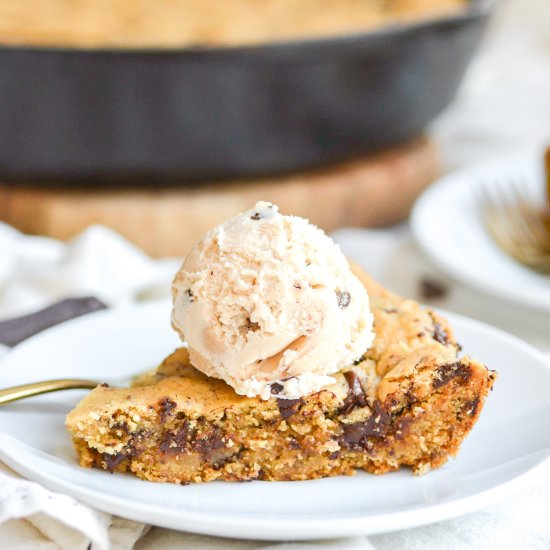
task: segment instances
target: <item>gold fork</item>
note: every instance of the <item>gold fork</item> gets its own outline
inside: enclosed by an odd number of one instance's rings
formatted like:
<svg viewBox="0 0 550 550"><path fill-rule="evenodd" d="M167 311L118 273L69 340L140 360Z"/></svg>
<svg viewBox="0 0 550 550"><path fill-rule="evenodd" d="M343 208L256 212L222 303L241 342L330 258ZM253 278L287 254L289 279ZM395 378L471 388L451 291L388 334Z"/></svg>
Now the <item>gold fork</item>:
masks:
<svg viewBox="0 0 550 550"><path fill-rule="evenodd" d="M550 274L550 147L546 152L545 156L547 199L547 205L541 205L524 196L517 183L512 183L499 189L481 186L481 202L484 219L487 229L499 246L514 259L526 266L541 273Z"/></svg>
<svg viewBox="0 0 550 550"><path fill-rule="evenodd" d="M6 404L15 401L29 397L62 390L75 389L93 389L101 383L97 381L74 379L58 379L21 385L2 389L0 389L0 405Z"/></svg>
<svg viewBox="0 0 550 550"><path fill-rule="evenodd" d="M99 385L107 382L105 380L101 381L85 379L55 379L26 384L0 389L0 406L15 401L34 396L58 391L76 389L93 389ZM133 375L115 380L109 380L109 385L116 387L122 387L138 384L149 376L155 373L157 369L148 369Z"/></svg>

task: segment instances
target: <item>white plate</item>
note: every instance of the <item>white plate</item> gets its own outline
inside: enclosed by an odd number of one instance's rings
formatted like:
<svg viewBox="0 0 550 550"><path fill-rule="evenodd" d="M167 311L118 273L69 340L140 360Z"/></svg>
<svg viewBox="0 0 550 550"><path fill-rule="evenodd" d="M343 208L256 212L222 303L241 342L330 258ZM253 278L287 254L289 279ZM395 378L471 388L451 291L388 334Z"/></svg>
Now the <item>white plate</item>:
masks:
<svg viewBox="0 0 550 550"><path fill-rule="evenodd" d="M0 411L0 458L21 474L105 511L136 520L176 529L222 536L261 539L312 539L357 534L378 533L431 523L478 509L537 478L536 473L550 454L549 405L550 370L538 352L512 336L463 317L449 315L465 350L499 371L499 378L478 423L457 458L440 469L421 477L414 477L407 470L380 476L361 473L356 476L300 482L211 483L185 486L144 482L132 476L79 468L64 423L64 417L83 395L80 390L42 396L5 406ZM55 327L21 344L0 363L0 387L42 379L71 376L94 377L105 379L126 376L149 367L172 350L178 341L169 328L167 302L158 302L126 309L100 312Z"/></svg>
<svg viewBox="0 0 550 550"><path fill-rule="evenodd" d="M442 178L424 192L414 206L411 218L411 228L416 240L428 257L450 276L495 296L531 307L550 310L550 277L538 274L518 264L497 247L483 225L479 186L483 185L496 191L507 186L512 182L519 182L527 195L538 198L542 205L544 190L544 178L542 166L542 154L538 152L513 159L488 163L457 171Z"/></svg>

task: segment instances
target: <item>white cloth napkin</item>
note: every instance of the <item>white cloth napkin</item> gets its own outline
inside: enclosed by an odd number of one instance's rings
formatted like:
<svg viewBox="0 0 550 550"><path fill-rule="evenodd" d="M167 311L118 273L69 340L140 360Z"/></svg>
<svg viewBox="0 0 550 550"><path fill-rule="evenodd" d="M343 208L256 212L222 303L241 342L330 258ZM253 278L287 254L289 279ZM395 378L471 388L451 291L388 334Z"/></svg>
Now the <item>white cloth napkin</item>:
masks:
<svg viewBox="0 0 550 550"><path fill-rule="evenodd" d="M482 548L550 548L550 524L546 515L550 506L550 480L535 490L476 514L430 526L383 535L306 543L266 543L250 541L233 541L155 528L96 511L67 496L48 491L39 485L22 479L0 462L0 547L9 548L107 550L188 548L229 550L236 549L274 548L278 550L303 549L385 549L394 548L415 549L448 548L453 549ZM168 294L172 277L179 264L178 260L153 261L118 235L105 228L92 227L67 245L52 240L25 236L0 223L0 254L2 269L0 281L0 317L25 313L61 297L93 293L114 307L154 295ZM517 325L502 315L501 303L497 320L490 307L491 299L452 283L426 263L414 248L407 226L387 230L340 229L334 236L346 253L369 269L373 275L398 292L420 299L418 282L427 276L450 289L447 297L432 303L436 306L457 309L500 324L511 322L509 329L525 330L525 319L537 314L521 311L512 305L506 306L519 315ZM544 342L543 334L533 330L525 333L533 343Z"/></svg>

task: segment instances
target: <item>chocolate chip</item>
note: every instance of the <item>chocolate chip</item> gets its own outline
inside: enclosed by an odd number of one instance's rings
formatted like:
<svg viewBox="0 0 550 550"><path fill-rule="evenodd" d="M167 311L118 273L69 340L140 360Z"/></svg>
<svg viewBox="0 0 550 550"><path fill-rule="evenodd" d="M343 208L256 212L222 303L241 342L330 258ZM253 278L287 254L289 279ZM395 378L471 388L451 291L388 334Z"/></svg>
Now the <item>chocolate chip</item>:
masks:
<svg viewBox="0 0 550 550"><path fill-rule="evenodd" d="M340 451L337 451L333 452L328 456L329 460L334 460L338 459L340 455Z"/></svg>
<svg viewBox="0 0 550 550"><path fill-rule="evenodd" d="M360 395L358 394L364 395L359 379L357 375L354 371L348 371L343 374L348 384L350 391L355 395Z"/></svg>
<svg viewBox="0 0 550 550"><path fill-rule="evenodd" d="M339 412L343 414L348 414L356 407L364 407L368 405L367 397L362 388L359 378L354 371L348 371L343 374L349 386L349 391Z"/></svg>
<svg viewBox="0 0 550 550"><path fill-rule="evenodd" d="M403 440L410 426L413 422L413 418L409 416L405 416L400 419L397 423L395 430L395 438L399 440Z"/></svg>
<svg viewBox="0 0 550 550"><path fill-rule="evenodd" d="M299 406L302 402L302 399L283 399L277 398L277 402L281 417L284 419L286 419L290 417L296 413Z"/></svg>
<svg viewBox="0 0 550 550"><path fill-rule="evenodd" d="M347 447L359 446L363 439L366 435L366 425L363 423L354 423L356 424L345 425L343 429L343 439Z"/></svg>
<svg viewBox="0 0 550 550"><path fill-rule="evenodd" d="M383 408L379 401L375 401L373 409L373 414L364 422L360 422L348 425L344 425L341 439L344 446L348 448L366 448L369 437L382 438L385 436L390 424L391 414Z"/></svg>
<svg viewBox="0 0 550 550"><path fill-rule="evenodd" d="M393 314L397 313L398 310L395 308L387 308L383 310L384 312L389 314Z"/></svg>
<svg viewBox="0 0 550 550"><path fill-rule="evenodd" d="M418 399L414 393L414 387L412 386L406 390L404 395L406 398L409 404L413 404L417 402L419 400Z"/></svg>
<svg viewBox="0 0 550 550"><path fill-rule="evenodd" d="M105 462L106 468L110 473L114 473L114 472L118 465L128 458L124 453L119 453L113 454L103 453L103 459Z"/></svg>
<svg viewBox="0 0 550 550"><path fill-rule="evenodd" d="M102 457L105 463L105 467L110 473L114 473L115 469L124 461L132 458L138 454L138 453L134 445L134 441L130 440L128 444L126 449L118 453L113 454L103 453Z"/></svg>
<svg viewBox="0 0 550 550"><path fill-rule="evenodd" d="M255 212L251 217L251 219L256 221L261 219L262 216L261 215L259 212Z"/></svg>
<svg viewBox="0 0 550 550"><path fill-rule="evenodd" d="M458 361L454 363L439 366L436 370L433 381L433 388L437 389L445 385L454 378L462 378L465 383L471 377L471 367Z"/></svg>
<svg viewBox="0 0 550 550"><path fill-rule="evenodd" d="M116 432L117 431L121 431L127 434L129 433L129 429L127 423L125 422L116 422L110 429Z"/></svg>
<svg viewBox="0 0 550 550"><path fill-rule="evenodd" d="M216 428L203 432L190 428L189 422L185 420L179 429L169 431L165 433L159 445L159 449L166 454L171 454L186 453L196 451L203 455L203 459L209 459L214 452L219 449L225 447L224 437L221 431Z"/></svg>
<svg viewBox="0 0 550 550"><path fill-rule="evenodd" d="M470 416L474 416L477 412L480 402L480 400L478 396L471 401L466 401L463 406L463 409L466 414Z"/></svg>
<svg viewBox="0 0 550 550"><path fill-rule="evenodd" d="M339 309L344 309L349 306L349 305L351 301L351 296L349 292L345 290L343 291L337 290L335 291L337 299Z"/></svg>
<svg viewBox="0 0 550 550"><path fill-rule="evenodd" d="M104 383L99 384L99 387L108 388L110 387L108 383L102 382Z"/></svg>
<svg viewBox="0 0 550 550"><path fill-rule="evenodd" d="M448 287L442 283L428 277L423 277L419 282L420 290L420 294L422 298L427 299L441 299L448 295Z"/></svg>
<svg viewBox="0 0 550 550"><path fill-rule="evenodd" d="M224 437L220 429L215 428L211 431L203 434L194 441L193 448L199 451L204 458L208 459L215 451L225 447Z"/></svg>
<svg viewBox="0 0 550 550"><path fill-rule="evenodd" d="M177 406L177 404L173 400L168 397L165 397L158 401L159 413L161 423L165 423L167 419L171 416L172 412Z"/></svg>
<svg viewBox="0 0 550 550"><path fill-rule="evenodd" d="M186 293L189 298L189 302L193 303L195 301L193 291L192 293L191 289L188 289L187 288Z"/></svg>
<svg viewBox="0 0 550 550"><path fill-rule="evenodd" d="M364 353L362 356L357 359L353 362L353 365L356 366L363 362L366 358Z"/></svg>
<svg viewBox="0 0 550 550"><path fill-rule="evenodd" d="M185 452L188 448L194 432L189 428L189 423L186 419L180 428L166 432L161 440L159 444L159 448L164 454L175 453Z"/></svg>
<svg viewBox="0 0 550 550"><path fill-rule="evenodd" d="M290 449L295 450L299 449L301 447L299 441L294 438L290 438L288 445Z"/></svg>
<svg viewBox="0 0 550 550"><path fill-rule="evenodd" d="M229 457L221 457L223 458L219 458L213 462L211 466L213 470L218 471L223 468L228 461Z"/></svg>
<svg viewBox="0 0 550 550"><path fill-rule="evenodd" d="M449 341L449 338L447 333L440 323L434 322L434 326L433 337L436 341L444 345L448 345Z"/></svg>
<svg viewBox="0 0 550 550"><path fill-rule="evenodd" d="M271 384L271 394L276 395L283 391L284 387L283 385L277 382L275 382Z"/></svg>

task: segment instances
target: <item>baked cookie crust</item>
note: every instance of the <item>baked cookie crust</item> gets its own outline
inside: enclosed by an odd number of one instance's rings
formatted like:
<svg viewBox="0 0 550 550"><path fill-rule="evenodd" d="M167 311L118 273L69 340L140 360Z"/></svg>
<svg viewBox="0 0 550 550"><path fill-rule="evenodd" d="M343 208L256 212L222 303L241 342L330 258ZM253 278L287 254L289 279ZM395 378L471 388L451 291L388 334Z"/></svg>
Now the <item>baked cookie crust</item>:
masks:
<svg viewBox="0 0 550 550"><path fill-rule="evenodd" d="M446 320L411 300L404 300L384 289L354 266L355 273L367 288L375 321L376 338L373 345L363 357L334 376L335 383L318 392L297 400L277 399L277 384L272 385L272 398L265 401L238 395L224 381L207 377L192 367L186 348L180 348L162 362L156 371L139 378L131 388L112 388L102 384L87 395L68 416L66 423L82 466L99 468L113 472L130 472L143 479L184 484L204 481L301 480L340 475L352 475L358 468L379 475L408 465L417 475L439 467L458 452L460 445L477 420L496 377L496 373L468 356L458 357L460 348Z"/></svg>

